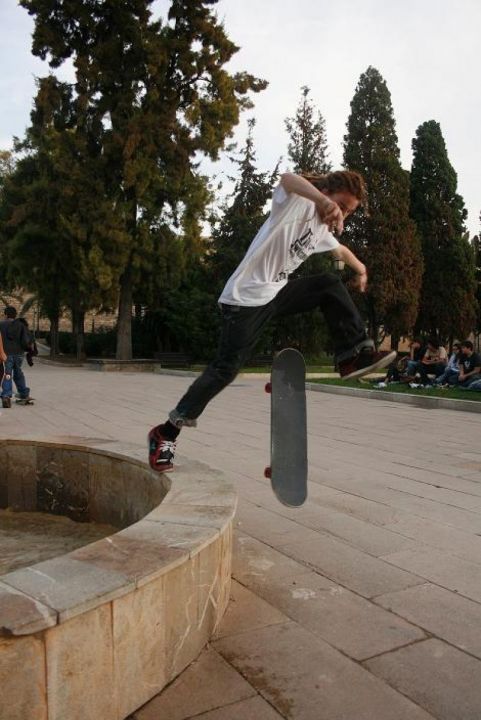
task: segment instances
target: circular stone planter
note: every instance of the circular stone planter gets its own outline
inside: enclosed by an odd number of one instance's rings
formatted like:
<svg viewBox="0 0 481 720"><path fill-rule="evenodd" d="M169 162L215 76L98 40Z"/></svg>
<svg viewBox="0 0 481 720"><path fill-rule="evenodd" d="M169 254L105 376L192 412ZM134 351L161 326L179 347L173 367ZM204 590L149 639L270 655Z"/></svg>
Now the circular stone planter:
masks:
<svg viewBox="0 0 481 720"><path fill-rule="evenodd" d="M172 489L168 478L154 473L115 441L83 444L4 440L0 442L0 508L61 513L77 520L107 523L119 528L119 532L68 553L0 576L0 717L4 720L122 720L150 699L195 659L216 628L227 606L230 584L233 519L237 496L220 474L200 464L177 468Z"/></svg>

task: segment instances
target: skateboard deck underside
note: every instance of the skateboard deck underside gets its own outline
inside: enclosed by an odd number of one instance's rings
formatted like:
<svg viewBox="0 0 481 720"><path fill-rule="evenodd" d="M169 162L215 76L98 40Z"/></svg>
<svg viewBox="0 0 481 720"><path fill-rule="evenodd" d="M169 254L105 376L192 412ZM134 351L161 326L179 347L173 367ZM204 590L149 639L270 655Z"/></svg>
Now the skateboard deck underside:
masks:
<svg viewBox="0 0 481 720"><path fill-rule="evenodd" d="M282 351L274 358L271 376L271 459L270 474L273 491L282 503L294 507L302 505L307 496L307 433L305 383L305 362L300 352L289 348Z"/></svg>

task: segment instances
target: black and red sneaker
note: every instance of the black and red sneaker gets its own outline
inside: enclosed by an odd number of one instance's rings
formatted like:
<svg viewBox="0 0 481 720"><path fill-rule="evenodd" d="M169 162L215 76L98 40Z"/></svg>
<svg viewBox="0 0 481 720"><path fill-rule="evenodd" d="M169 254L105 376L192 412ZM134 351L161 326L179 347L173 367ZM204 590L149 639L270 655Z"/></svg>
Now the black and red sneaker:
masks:
<svg viewBox="0 0 481 720"><path fill-rule="evenodd" d="M162 426L156 426L149 431L148 437L149 464L152 469L158 472L167 472L173 470L173 462L176 446L175 442L166 438L162 433Z"/></svg>
<svg viewBox="0 0 481 720"><path fill-rule="evenodd" d="M352 379L361 377L374 371L384 368L393 362L397 355L397 351L381 351L377 352L371 348L365 348L358 354L348 359L338 362L339 372L342 379Z"/></svg>

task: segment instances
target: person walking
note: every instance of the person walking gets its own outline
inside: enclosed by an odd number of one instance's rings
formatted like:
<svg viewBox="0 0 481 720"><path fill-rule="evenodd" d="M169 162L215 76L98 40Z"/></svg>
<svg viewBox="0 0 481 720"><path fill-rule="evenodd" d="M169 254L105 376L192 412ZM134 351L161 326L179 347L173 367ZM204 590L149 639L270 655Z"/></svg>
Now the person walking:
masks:
<svg viewBox="0 0 481 720"><path fill-rule="evenodd" d="M6 357L4 364L4 375L2 383L1 398L3 408L10 408L12 395L12 379L15 383L19 398L23 400L29 399L30 395L30 390L26 383L25 377L22 368L24 353L30 348L30 337L27 328L17 318L17 312L15 307L11 306L7 306L4 311L5 319L0 322L0 332Z"/></svg>
<svg viewBox="0 0 481 720"><path fill-rule="evenodd" d="M367 268L353 253L337 239L342 233L345 219L361 205L367 206L367 191L362 175L352 171L337 171L322 175L307 175L283 174L273 195L270 215L253 240L242 261L227 282L220 297L221 329L217 355L170 413L166 422L151 429L148 435L149 463L154 470L161 472L172 470L177 437L183 426L196 426L198 418L215 395L233 381L242 366L253 352L262 329L270 320L320 308L324 315L333 341L337 366L342 378L358 378L374 370L385 367L395 359L397 352L378 352L367 335L364 324L354 303L338 274L329 273L289 280L289 276L313 253L331 252L355 272L354 287L364 293L367 286Z"/></svg>

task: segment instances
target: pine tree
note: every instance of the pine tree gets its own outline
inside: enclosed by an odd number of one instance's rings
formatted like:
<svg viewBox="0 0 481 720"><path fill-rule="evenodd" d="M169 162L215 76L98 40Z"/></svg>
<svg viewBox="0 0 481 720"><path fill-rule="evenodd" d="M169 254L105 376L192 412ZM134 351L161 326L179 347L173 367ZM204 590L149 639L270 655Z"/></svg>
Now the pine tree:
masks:
<svg viewBox="0 0 481 720"><path fill-rule="evenodd" d="M369 277L368 291L362 299L361 307L367 316L370 335L377 343L381 327L385 334L390 334L392 346L396 347L399 336L411 331L416 319L422 271L422 258L419 239L413 222L409 216L409 177L400 164L398 143L390 94L385 81L376 68L370 67L361 76L353 98L344 141L344 164L349 169L359 171L365 178L369 192L369 215L357 212L348 223L343 239L367 266Z"/></svg>
<svg viewBox="0 0 481 720"><path fill-rule="evenodd" d="M0 284L5 291L9 281L7 280L8 274L8 262L6 248L6 244L5 221L6 217L5 204L5 186L15 169L15 160L12 151L0 151Z"/></svg>
<svg viewBox="0 0 481 720"><path fill-rule="evenodd" d="M198 157L203 154L215 159L238 121L240 110L250 106L249 92L262 90L267 84L246 73L230 74L224 67L238 49L229 39L211 9L215 1L172 0L165 22L151 20L151 0L120 0L61 2L57 0L20 0L34 17L33 52L55 68L70 58L74 63L76 78L74 91L78 123L74 139L77 152L89 174L101 181L102 191L97 196L107 213L105 224L110 228L121 222L113 236L109 233L97 247L97 257L110 256L112 277L120 284L117 356L124 359L131 357L131 314L135 293L144 294L146 274L151 273L150 285L159 290L165 289L165 279L159 270L165 265L164 257L172 254L172 243L185 238L184 229L192 226L192 218L201 214L206 196L205 180L198 172ZM85 208L95 197L85 198ZM173 236L172 227L181 229Z"/></svg>
<svg viewBox="0 0 481 720"><path fill-rule="evenodd" d="M421 239L424 258L424 269L420 307L416 325L418 331L439 335L445 341L468 334L474 328L476 312L476 291L474 257L464 223L467 215L463 200L457 192L457 176L448 158L446 147L439 123L432 120L419 125L413 140L413 161L411 175L411 216L415 220Z"/></svg>
<svg viewBox="0 0 481 720"><path fill-rule="evenodd" d="M475 269L475 277L477 289L476 294L477 305L476 310L476 333L478 337L478 350L479 348L479 336L481 333L481 232L473 238L473 245ZM481 213L479 217L481 223Z"/></svg>
<svg viewBox="0 0 481 720"><path fill-rule="evenodd" d="M285 119L285 126L290 137L288 148L288 156L293 166L292 171L296 173L305 172L323 174L331 170L331 165L328 160L327 143L325 121L320 111L316 110L309 96L310 90L306 85L301 88L302 97L294 117Z"/></svg>

